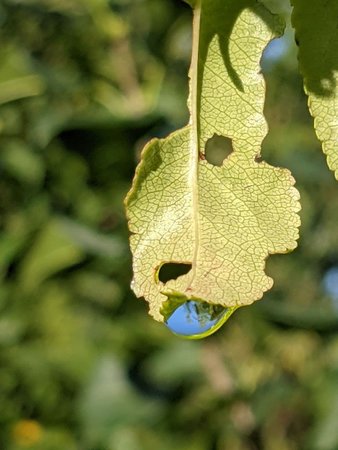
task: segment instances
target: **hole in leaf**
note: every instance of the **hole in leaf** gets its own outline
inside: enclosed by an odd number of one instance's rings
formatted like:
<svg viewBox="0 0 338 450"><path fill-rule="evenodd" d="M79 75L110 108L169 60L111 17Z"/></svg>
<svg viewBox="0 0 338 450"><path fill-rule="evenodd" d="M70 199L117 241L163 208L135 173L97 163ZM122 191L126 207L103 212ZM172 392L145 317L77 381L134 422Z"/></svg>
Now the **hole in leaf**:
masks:
<svg viewBox="0 0 338 450"><path fill-rule="evenodd" d="M230 138L214 134L214 136L207 141L205 148L205 157L208 162L209 163L215 166L222 166L223 162L233 151L232 141Z"/></svg>
<svg viewBox="0 0 338 450"><path fill-rule="evenodd" d="M165 283L171 280L175 280L176 279L180 276L187 274L191 270L192 266L191 264L181 263L166 263L161 266L159 271L158 274L158 279L163 283Z"/></svg>

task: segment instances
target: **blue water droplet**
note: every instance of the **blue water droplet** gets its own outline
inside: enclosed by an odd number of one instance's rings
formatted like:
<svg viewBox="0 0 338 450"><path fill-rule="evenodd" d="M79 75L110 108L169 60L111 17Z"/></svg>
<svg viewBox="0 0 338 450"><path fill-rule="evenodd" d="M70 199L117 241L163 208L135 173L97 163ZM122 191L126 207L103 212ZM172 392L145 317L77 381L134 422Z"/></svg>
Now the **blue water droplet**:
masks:
<svg viewBox="0 0 338 450"><path fill-rule="evenodd" d="M219 305L213 305L199 301L189 300L177 307L165 322L166 326L175 334L179 336L191 339L197 339L209 336L219 329L227 320L238 307L226 308Z"/></svg>

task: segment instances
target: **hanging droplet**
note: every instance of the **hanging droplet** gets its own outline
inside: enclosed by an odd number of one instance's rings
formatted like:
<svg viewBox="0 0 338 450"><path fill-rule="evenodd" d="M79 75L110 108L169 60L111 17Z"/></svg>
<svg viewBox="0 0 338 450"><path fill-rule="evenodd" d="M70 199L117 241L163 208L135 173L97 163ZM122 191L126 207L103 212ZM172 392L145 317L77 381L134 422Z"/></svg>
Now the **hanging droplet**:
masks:
<svg viewBox="0 0 338 450"><path fill-rule="evenodd" d="M165 323L168 328L175 334L182 337L190 339L198 339L206 337L212 334L222 326L238 307L233 307L225 308L219 305L213 305L200 301L190 300L178 306L166 320Z"/></svg>

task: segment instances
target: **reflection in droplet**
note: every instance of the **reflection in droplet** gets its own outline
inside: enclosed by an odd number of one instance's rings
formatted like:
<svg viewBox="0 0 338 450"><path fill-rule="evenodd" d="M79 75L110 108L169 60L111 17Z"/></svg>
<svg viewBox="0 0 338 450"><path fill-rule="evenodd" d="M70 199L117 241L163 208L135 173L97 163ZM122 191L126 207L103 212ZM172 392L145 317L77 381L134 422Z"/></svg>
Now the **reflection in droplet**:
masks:
<svg viewBox="0 0 338 450"><path fill-rule="evenodd" d="M175 334L179 336L191 339L197 339L206 337L212 334L220 328L238 307L226 308L219 305L213 305L199 301L190 300L182 304L176 308L165 322L166 326Z"/></svg>

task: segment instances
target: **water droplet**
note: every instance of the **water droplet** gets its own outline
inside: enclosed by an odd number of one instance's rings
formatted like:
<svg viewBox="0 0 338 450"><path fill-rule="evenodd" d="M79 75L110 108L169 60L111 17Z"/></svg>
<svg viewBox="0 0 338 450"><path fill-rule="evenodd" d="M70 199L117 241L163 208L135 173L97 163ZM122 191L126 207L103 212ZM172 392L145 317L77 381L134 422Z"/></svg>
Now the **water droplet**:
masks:
<svg viewBox="0 0 338 450"><path fill-rule="evenodd" d="M190 300L178 306L166 320L165 323L168 328L175 334L182 337L190 339L198 339L206 337L212 334L220 328L228 319L238 307L233 307L225 308L219 305L213 305L200 301Z"/></svg>

